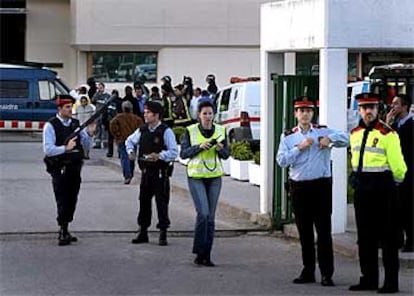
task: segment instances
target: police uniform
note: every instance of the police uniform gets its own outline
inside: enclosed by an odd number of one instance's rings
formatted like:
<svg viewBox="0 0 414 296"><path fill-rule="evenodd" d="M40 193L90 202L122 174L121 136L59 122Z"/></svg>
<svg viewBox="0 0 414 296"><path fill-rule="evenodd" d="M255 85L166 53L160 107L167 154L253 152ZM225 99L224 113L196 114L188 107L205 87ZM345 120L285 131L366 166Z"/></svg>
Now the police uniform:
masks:
<svg viewBox="0 0 414 296"><path fill-rule="evenodd" d="M81 170L83 162L83 147L89 148L91 144L92 139L85 130L82 130L77 139L75 148L70 151L65 151L66 140L80 125L78 120L74 118L64 119L58 114L52 118L45 124L43 132L43 148L46 155L44 159L48 172L52 177L53 188L57 205L57 221L60 228L58 241L60 245L66 245L77 240L75 237L71 236L68 230L68 224L72 222L76 206L81 180ZM57 106L65 106L63 105L74 103L74 99L69 96L60 95L56 100Z"/></svg>
<svg viewBox="0 0 414 296"><path fill-rule="evenodd" d="M156 227L160 229L160 234L159 245L167 245L166 232L170 224L168 213L168 207L170 195L170 185L169 181L171 166L178 154L177 144L173 131L159 120L155 127L151 127L147 124L138 129L131 135L127 139L125 143L128 154L135 152L135 147L138 146L138 163L142 173L141 177L140 192L139 196L140 208L137 221L140 228L137 238L133 239L131 243L144 243L148 242L148 237L147 230L151 224L152 209L151 204L152 195L155 196L159 221ZM158 113L162 112L162 106L156 102L148 101L144 107L154 113ZM145 156L152 153L159 153L159 159L154 162L146 161Z"/></svg>
<svg viewBox="0 0 414 296"><path fill-rule="evenodd" d="M349 140L347 133L335 130L319 125L311 125L309 129L305 131L299 125L288 130L281 135L279 147L277 154L277 163L284 168L289 167L289 190L296 222L301 242L303 267L301 275L292 282L297 283L304 283L315 282L315 252L313 227L315 226L317 234L317 257L322 278L321 283L326 286L334 285L331 279L334 269L331 230L332 194L331 161L330 162L331 147L347 147ZM295 98L294 105L295 111L299 108L314 108L314 102L305 96ZM306 138L313 138L313 145L301 151L297 146ZM329 147L323 149L319 148L319 140L324 137L328 137L331 143Z"/></svg>
<svg viewBox="0 0 414 296"><path fill-rule="evenodd" d="M362 119L357 127L351 131L350 141L352 158L351 162L353 171L350 180L355 190L354 201L358 240L358 248L360 261L361 275L359 284L349 287L352 291L365 290L376 290L378 286L378 246L382 246L383 254L383 263L385 271L384 285L378 292L382 293L398 291L398 274L399 266L398 249L401 243L401 237L398 222L398 201L396 184L402 182L407 169L402 154L398 134L386 124L377 118L367 126ZM373 107L379 103L379 95L364 93L356 96L359 106L369 105Z"/></svg>

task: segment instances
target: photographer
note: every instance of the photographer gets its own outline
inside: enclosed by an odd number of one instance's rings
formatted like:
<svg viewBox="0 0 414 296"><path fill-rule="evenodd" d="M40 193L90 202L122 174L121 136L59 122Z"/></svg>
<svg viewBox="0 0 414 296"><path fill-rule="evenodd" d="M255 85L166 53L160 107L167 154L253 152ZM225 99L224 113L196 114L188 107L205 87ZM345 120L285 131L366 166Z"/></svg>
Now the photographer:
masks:
<svg viewBox="0 0 414 296"><path fill-rule="evenodd" d="M214 115L214 110L213 105L207 101L199 104L198 111L199 123L194 124L187 127L181 143L181 151L180 155L183 159L190 158L187 168L188 182L189 187L196 209L197 214L193 247L193 253L197 255L194 261L195 265L202 265L211 267L216 265L211 260L211 252L213 243L215 228L215 213L221 189L222 181L221 176L224 174L220 159L226 159L230 156L224 127L213 123Z"/></svg>

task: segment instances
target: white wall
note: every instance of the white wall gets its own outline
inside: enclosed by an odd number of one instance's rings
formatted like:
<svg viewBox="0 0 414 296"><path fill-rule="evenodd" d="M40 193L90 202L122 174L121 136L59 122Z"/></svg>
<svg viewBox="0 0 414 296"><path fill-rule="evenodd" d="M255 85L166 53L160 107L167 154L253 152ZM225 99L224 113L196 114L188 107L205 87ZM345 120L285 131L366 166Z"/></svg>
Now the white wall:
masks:
<svg viewBox="0 0 414 296"><path fill-rule="evenodd" d="M414 6L412 0L287 0L263 4L262 23L262 32L266 37L262 39L261 46L269 50L285 50L289 49L302 50L326 47L373 49L414 49Z"/></svg>
<svg viewBox="0 0 414 296"><path fill-rule="evenodd" d="M74 8L73 14L74 24L77 32L74 37L73 43L79 46L84 45L122 44L139 45L157 45L161 46L182 45L229 45L258 46L259 38L259 25L260 3L267 2L263 0L173 0L158 0L154 1L142 0L71 0Z"/></svg>
<svg viewBox="0 0 414 296"><path fill-rule="evenodd" d="M27 19L26 42L26 50L25 57L27 61L45 62L52 63L63 63L64 68L59 68L55 69L62 78L67 82L68 86L73 86L76 81L76 51L70 47L70 23L69 0L56 1L52 0L27 0Z"/></svg>

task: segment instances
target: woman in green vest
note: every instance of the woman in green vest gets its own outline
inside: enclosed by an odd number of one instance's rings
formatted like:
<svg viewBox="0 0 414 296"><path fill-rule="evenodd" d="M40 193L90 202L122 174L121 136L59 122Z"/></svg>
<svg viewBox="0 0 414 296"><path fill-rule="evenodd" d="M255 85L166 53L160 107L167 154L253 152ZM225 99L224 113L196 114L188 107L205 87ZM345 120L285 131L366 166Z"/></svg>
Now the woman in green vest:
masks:
<svg viewBox="0 0 414 296"><path fill-rule="evenodd" d="M193 253L197 255L194 261L195 265L215 266L211 259L211 251L214 237L215 227L215 213L217 204L221 189L222 182L221 177L224 173L220 159L227 159L229 156L229 150L227 142L225 129L223 126L213 123L214 115L214 107L211 102L206 101L199 104L198 109L198 123L188 126L181 142L181 151L180 155L182 159L190 158L187 166L188 184L193 199L197 214L193 247Z"/></svg>

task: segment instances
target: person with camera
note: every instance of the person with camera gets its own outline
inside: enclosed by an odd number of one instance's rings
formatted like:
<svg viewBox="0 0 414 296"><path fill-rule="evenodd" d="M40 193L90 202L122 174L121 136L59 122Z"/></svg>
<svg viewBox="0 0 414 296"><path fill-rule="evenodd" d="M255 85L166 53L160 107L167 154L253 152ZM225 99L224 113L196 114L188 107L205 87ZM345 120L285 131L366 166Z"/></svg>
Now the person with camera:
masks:
<svg viewBox="0 0 414 296"><path fill-rule="evenodd" d="M384 284L377 293L396 293L399 289L398 279L399 267L399 255L398 250L402 243L402 236L399 223L399 204L397 186L403 182L407 168L402 154L398 135L390 126L378 119L380 98L377 94L369 93L361 93L355 97L357 101L361 118L359 125L351 131L350 140L352 173L350 179L351 184L354 189L354 203L357 231L359 260L361 272L359 283L348 287L352 291L377 290L379 279L378 256L378 246L380 245L382 249L383 266L385 271Z"/></svg>
<svg viewBox="0 0 414 296"><path fill-rule="evenodd" d="M349 136L345 131L337 130L312 123L315 105L314 100L306 96L299 96L294 101L294 114L298 123L296 127L287 130L280 136L280 142L276 158L279 165L283 168L289 167L289 193L291 200L302 251L302 258L303 268L300 275L292 281L295 284L315 283L315 276L316 252L320 270L322 286L335 286L332 278L334 271L334 259L331 230L332 200L331 152L333 147L346 147L349 142ZM314 227L317 234L317 247L315 251Z"/></svg>
<svg viewBox="0 0 414 296"><path fill-rule="evenodd" d="M149 101L144 104L144 114L145 124L128 137L125 142L126 149L130 160L136 160L135 151L138 146L138 164L141 171L141 180L139 198L139 211L137 221L140 228L136 237L132 241L133 244L149 243L148 230L151 224L152 210L152 197L155 195L158 217L158 221L157 228L160 229L159 240L159 245L164 246L168 244L167 239L167 230L170 224L168 213L168 208L170 196L170 184L169 179L172 173L172 166L178 154L176 138L171 128L161 122L160 117L162 110L162 106L157 102Z"/></svg>
<svg viewBox="0 0 414 296"><path fill-rule="evenodd" d="M68 245L72 242L76 242L77 238L69 233L68 226L72 221L76 207L81 181L81 170L83 163L83 146L88 150L92 143L92 137L96 129L96 125L92 124L88 126L87 130L83 129L75 138L68 139L71 134L80 126L79 120L72 118L72 107L76 100L68 95L59 95L56 99L58 113L53 117L44 125L43 134L43 150L45 154L45 161L47 172L51 175L54 193L57 206L57 222L60 227L58 239L58 246Z"/></svg>
<svg viewBox="0 0 414 296"><path fill-rule="evenodd" d="M188 184L197 214L193 246L193 253L197 255L194 261L195 265L216 266L211 260L211 254L215 229L215 213L222 185L222 181L221 177L224 173L220 159L227 159L229 156L229 150L226 137L226 132L223 126L213 123L214 115L214 109L212 104L208 101L199 104L198 111L199 123L193 124L187 127L181 142L181 158L185 159L190 158L189 162L187 166Z"/></svg>

